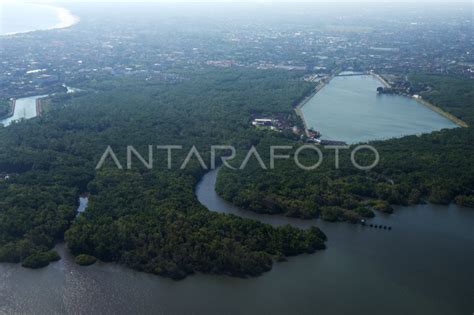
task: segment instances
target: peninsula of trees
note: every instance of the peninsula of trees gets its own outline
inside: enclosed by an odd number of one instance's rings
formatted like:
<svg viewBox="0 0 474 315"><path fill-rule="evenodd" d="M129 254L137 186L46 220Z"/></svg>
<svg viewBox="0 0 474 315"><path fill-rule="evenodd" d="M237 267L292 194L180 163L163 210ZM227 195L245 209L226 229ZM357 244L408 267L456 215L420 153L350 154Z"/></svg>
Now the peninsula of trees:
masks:
<svg viewBox="0 0 474 315"><path fill-rule="evenodd" d="M474 129L469 127L441 131L419 136L409 136L399 139L372 142L379 152L381 160L378 166L370 171L361 171L354 168L350 162L350 150L340 150L340 169L335 169L334 150L323 150L325 162L317 169L309 172L298 168L292 160L282 160L274 170L262 170L254 160L245 170L236 171L225 168L219 174L216 191L225 199L245 209L261 213L282 214L295 217L310 218L320 217L325 220L358 222L365 217L375 216L373 210L392 212L392 205L405 205L429 202L440 204L455 202L463 206L474 207L474 147L472 143L474 136ZM471 126L474 122L474 109L473 80L457 78L448 76L411 74L412 85L423 84L430 86L429 91L422 96L444 110L464 120ZM259 152L269 152L269 146L277 143L281 145L295 144L283 137L268 133L258 145ZM369 153L359 155L360 164L370 164L374 157ZM314 163L314 154L301 155L302 164L309 165Z"/></svg>
<svg viewBox="0 0 474 315"><path fill-rule="evenodd" d="M211 68L188 74L187 80L179 84L170 84L157 81L125 80L105 80L79 86L86 92L77 94L58 94L50 99L47 112L38 118L0 128L0 170L10 176L0 181L0 262L21 262L26 267L41 267L58 258L51 251L57 242L65 241L79 263L87 264L95 257L103 261L115 261L135 269L179 279L193 272L224 274L239 276L255 276L270 269L273 261L282 257L312 252L325 248L325 235L317 228L302 230L288 226L275 228L265 224L229 215L210 212L199 203L194 194L194 186L205 172L195 160L184 170L166 168L166 152L153 170L138 166L130 170L118 170L112 162L96 172L95 167L105 149L110 145L124 160L127 145L132 144L144 155L149 144L174 144L189 148L193 145L207 149L211 143L231 143L243 149L259 142L263 132L250 127L248 118L254 112L269 113L286 111L292 115L290 103L302 94L309 84L297 79L297 75L286 71L226 70ZM90 194L88 210L76 218L78 196L86 191ZM178 153L176 160L185 158Z"/></svg>

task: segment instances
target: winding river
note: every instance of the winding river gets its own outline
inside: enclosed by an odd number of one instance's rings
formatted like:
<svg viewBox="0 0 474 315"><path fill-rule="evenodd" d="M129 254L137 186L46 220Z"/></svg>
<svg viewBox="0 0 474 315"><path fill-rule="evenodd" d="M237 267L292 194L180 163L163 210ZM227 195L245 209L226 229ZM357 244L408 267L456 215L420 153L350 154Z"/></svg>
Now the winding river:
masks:
<svg viewBox="0 0 474 315"><path fill-rule="evenodd" d="M388 231L344 223L329 223L313 220L299 220L278 216L260 215L238 209L221 199L214 191L217 169L205 174L196 189L197 199L209 209L255 219L274 225L289 224L303 228L318 224L329 237L327 250L290 258L288 262L276 263L271 271L259 277L246 279L198 274L177 282L172 280L131 270L115 264L98 263L88 267L77 266L62 244L56 247L63 259L39 270L25 269L16 264L0 264L0 313L69 313L88 314L92 313L115 314L137 313L142 314L263 314L373 314L375 309L379 314L470 314L474 308L472 280L474 276L474 234L472 230L474 210L453 206L424 205L400 208L391 216L379 215L372 222L392 225L393 230Z"/></svg>
<svg viewBox="0 0 474 315"><path fill-rule="evenodd" d="M472 278L474 280L474 233L472 227L474 211L454 205L447 206L425 205L397 208L393 215L378 214L370 223L393 226L391 231L343 223L329 223L317 220L302 220L280 216L262 215L240 209L221 199L214 191L218 170L212 170L205 175L196 187L196 198L209 210L234 214L241 217L258 220L275 226L289 224L301 228L317 225L328 235L327 249L314 254L291 257L287 262L275 263L272 270L259 277L246 279L221 276L196 274L178 282L158 276L137 272L115 264L98 263L88 267L78 266L62 244L56 247L63 259L39 270L26 269L17 264L0 264L0 314L23 313L127 314L131 313L148 314L235 314L373 314L375 310L380 314L471 314L474 310ZM405 132L415 133L456 126L449 121L412 100L389 96L377 96L374 92L376 83L371 78L355 76L335 79L314 97L314 102L337 87L342 90L334 94L349 93L354 101L361 90L343 92L348 82L355 80L361 83L359 87L373 103L358 103L369 107L362 111L371 117L360 118L357 113L361 108L349 109L349 117L344 116L347 104L337 102L322 111L312 100L303 107L308 120L312 124L312 118L322 119L322 112L328 113L328 123L332 119L336 125L329 124L327 128L318 121L314 122L325 135L352 142L361 141L376 134L385 137L399 136ZM14 116L0 122L8 126L12 121L36 116L36 97L17 99ZM84 210L88 200L82 197L80 211ZM410 121L418 122L409 130ZM406 113L417 113L413 119ZM378 123L377 131L370 129Z"/></svg>

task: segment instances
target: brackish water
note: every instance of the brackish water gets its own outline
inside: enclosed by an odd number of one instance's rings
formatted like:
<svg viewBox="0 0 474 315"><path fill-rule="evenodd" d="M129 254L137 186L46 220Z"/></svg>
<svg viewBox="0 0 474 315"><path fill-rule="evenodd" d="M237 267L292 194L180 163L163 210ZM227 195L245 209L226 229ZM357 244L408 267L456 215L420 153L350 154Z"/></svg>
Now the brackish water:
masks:
<svg viewBox="0 0 474 315"><path fill-rule="evenodd" d="M377 94L376 89L383 83L369 75L361 75L358 76L335 77L303 106L302 111L308 126L321 132L323 139L340 140L349 143L354 143L393 138L408 135L427 133L441 129L458 127L456 124L413 99L408 97L397 95Z"/></svg>
<svg viewBox="0 0 474 315"><path fill-rule="evenodd" d="M272 270L259 277L246 279L198 274L177 282L166 278L138 272L113 264L98 263L88 267L77 266L62 244L56 247L63 259L45 268L37 270L26 269L16 264L0 264L0 314L20 313L129 314L191 314L361 314L420 314L471 314L474 310L473 296L474 262L474 210L451 205L447 206L423 205L397 208L391 216L380 214L370 222L392 226L392 230L383 230L346 223L328 223L317 220L302 220L278 216L262 215L239 209L221 199L214 191L217 171L213 170L206 174L196 188L196 196L203 205L213 211L229 213L275 225L290 224L304 229L317 224L328 236L327 249L314 254L292 257L286 262L275 264ZM315 125L326 136L350 142L364 141L380 134L383 138L456 126L449 121L412 100L398 96L376 95L375 88L380 84L369 76L336 78L313 98L303 109L309 123L313 109L318 120L324 115L337 125ZM341 93L340 102L327 103L323 109L316 100ZM333 116L338 110L341 115Z"/></svg>
<svg viewBox="0 0 474 315"><path fill-rule="evenodd" d="M329 236L328 249L313 254L291 257L288 262L276 263L271 271L259 277L246 279L198 274L177 282L166 278L133 271L117 265L100 263L87 267L81 267L75 264L62 245L58 249L63 259L39 270L29 270L13 264L0 264L0 313L102 313L119 314L132 313L149 314L153 313L176 314L361 314L471 314L474 308L472 280L474 276L474 234L472 230L474 210L453 206L424 205L400 208L391 216L380 215L371 222L393 226L391 231L377 229L344 223L329 223L313 220L300 220L277 216L261 215L239 209L221 199L214 191L217 170L208 172L197 186L196 195L200 202L209 209L255 219L275 225L288 224L303 228L316 224Z"/></svg>

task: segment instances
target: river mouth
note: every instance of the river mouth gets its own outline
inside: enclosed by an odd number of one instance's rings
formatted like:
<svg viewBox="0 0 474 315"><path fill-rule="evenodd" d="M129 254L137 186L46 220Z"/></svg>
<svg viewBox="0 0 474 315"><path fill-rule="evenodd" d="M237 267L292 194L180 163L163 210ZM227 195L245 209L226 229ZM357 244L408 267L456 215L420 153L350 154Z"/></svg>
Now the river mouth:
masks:
<svg viewBox="0 0 474 315"><path fill-rule="evenodd" d="M256 220L276 226L288 224L302 229L317 225L328 237L327 250L311 255L293 258L286 264L277 264L268 276L284 281L288 278L301 283L294 290L293 295L304 295L305 289L320 297L307 301L297 301L306 305L308 309L321 310L323 314L371 314L375 309L384 314L398 314L405 309L417 314L432 314L465 313L470 311L472 304L468 302L473 292L468 279L474 278L474 272L471 267L474 262L474 234L469 223L474 221L474 210L453 205L441 206L429 204L406 207L396 207L395 213L390 215L379 213L370 223L386 226L393 226L392 230L376 229L356 224L342 223L331 223L320 220L307 220L284 217L280 215L263 215L240 209L219 197L214 190L219 169L208 172L196 187L197 198L209 210L233 214L242 217ZM331 309L329 301L333 300L337 306ZM440 288L440 281L449 287Z"/></svg>
<svg viewBox="0 0 474 315"><path fill-rule="evenodd" d="M79 267L62 244L56 247L63 259L39 270L26 269L16 264L0 264L0 313L109 313L120 314L131 313L148 314L152 313L181 314L199 313L210 314L310 314L319 313L327 315L353 314L362 315L377 313L398 315L403 312L411 314L469 314L472 310L472 282L474 275L474 235L472 231L474 211L454 205L448 206L421 205L396 209L394 214L377 216L372 223L394 226L392 231L388 231L346 223L330 223L319 220L303 220L278 216L262 215L239 209L223 201L214 190L218 170L212 170L203 176L196 188L196 197L208 209L254 219L275 225L290 224L303 228L316 225L328 235L327 249L314 254L291 257L287 262L275 263L272 270L258 277L245 279L223 276L196 274L178 282L158 276L134 271L116 264L99 262L89 267Z"/></svg>
<svg viewBox="0 0 474 315"><path fill-rule="evenodd" d="M373 314L374 310L385 315L405 313L422 314L469 314L473 308L471 300L473 294L471 281L474 277L474 234L472 230L474 211L454 205L447 206L423 205L408 207L397 207L392 215L379 214L369 223L391 226L392 230L375 229L357 224L327 222L261 214L240 209L219 197L215 191L219 168L205 174L195 188L196 198L210 211L227 213L277 226L289 224L301 228L317 226L328 236L327 249L314 254L291 257L287 262L275 263L272 270L256 278L243 279L224 276L196 274L178 282L158 276L137 272L116 264L100 263L87 267L78 266L62 244L56 247L63 259L39 270L29 270L18 265L0 264L0 313L197 313L235 313L258 314L264 313L299 314Z"/></svg>

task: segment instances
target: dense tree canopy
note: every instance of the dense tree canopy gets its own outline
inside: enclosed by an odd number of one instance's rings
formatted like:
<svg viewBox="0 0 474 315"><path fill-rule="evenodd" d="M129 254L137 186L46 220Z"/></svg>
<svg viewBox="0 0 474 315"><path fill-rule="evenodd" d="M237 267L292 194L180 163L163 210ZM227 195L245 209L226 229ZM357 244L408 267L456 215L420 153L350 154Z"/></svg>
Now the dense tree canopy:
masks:
<svg viewBox="0 0 474 315"><path fill-rule="evenodd" d="M420 94L430 102L461 119L472 124L474 121L474 84L473 80L459 77L436 75L422 74L411 74L409 77L414 86L422 86L428 88Z"/></svg>
<svg viewBox="0 0 474 315"><path fill-rule="evenodd" d="M244 171L223 170L218 176L217 191L223 197L239 206L253 211L267 213L281 213L286 215L306 218L319 217L329 221L344 220L356 222L365 217L374 216L373 210L392 212L391 204L400 205L415 204L426 201L442 204L447 204L454 201L460 205L472 207L474 198L474 129L470 127L452 129L419 136L409 136L399 139L371 142L380 154L380 164L371 171L361 171L353 167L350 161L350 149L340 151L340 169L335 169L334 150L323 150L324 162L318 169L311 171L300 170L291 159L278 161L278 166L273 170L262 170L254 159ZM429 100L463 119L471 126L474 122L474 101L472 93L472 80L426 75L412 75L415 84L430 86L430 91L425 94ZM259 145L258 151L267 154L264 160L269 161L268 154L270 145L275 144L297 146L292 142L269 133ZM357 156L358 163L368 165L373 162L372 152L361 151ZM313 152L300 156L303 165L313 165L318 159Z"/></svg>
<svg viewBox="0 0 474 315"><path fill-rule="evenodd" d="M289 226L278 228L229 215L211 213L199 204L194 195L194 187L204 171L194 159L185 170L178 169L190 147L196 145L208 162L211 144L232 144L238 147L247 147L259 141L262 133L249 127L250 115L257 113L286 112L290 119L296 119L289 104L306 92L310 85L298 79L297 75L285 71L211 70L190 74L179 84L121 79L87 82L80 86L83 92L76 94L59 94L48 101L46 113L41 117L0 129L0 172L10 174L9 180L0 180L0 261L22 262L27 267L40 267L57 258L48 252L64 235L72 254L93 256L105 261L117 261L136 269L179 279L195 271L243 276L259 274L270 269L274 259L284 256L313 252L324 247L325 236L316 228L304 231ZM110 158L100 171L94 170L106 147L111 146L124 166L127 145L132 145L145 157L149 145L182 145L184 149L175 152L173 169L167 170L166 151L156 152L154 169L148 170L135 158L132 170L118 170ZM89 208L75 219L78 195L90 192Z"/></svg>
<svg viewBox="0 0 474 315"><path fill-rule="evenodd" d="M278 228L229 215L210 212L198 203L194 194L194 187L205 171L194 158L183 171L179 167L192 145L197 146L208 164L210 144L231 144L244 152L255 144L267 164L270 145L302 145L299 137L287 132L276 132L251 128L251 115L268 114L284 115L291 123L299 123L291 106L311 90L311 84L303 81L297 73L282 71L260 71L245 69L204 69L198 72L180 73L185 79L179 83L169 84L158 81L140 81L129 78L96 80L79 84L82 92L74 94L58 94L48 100L44 116L0 129L0 174L9 174L9 179L0 179L0 261L19 262L28 267L40 267L58 258L51 250L56 242L65 239L72 253L78 256L78 261L98 259L119 262L133 268L178 279L194 272L226 274L242 276L257 275L270 269L273 260L286 256L313 252L324 247L325 235L318 229L301 230L287 226ZM334 169L334 150L324 150L324 163L316 171L301 171L292 161L278 160L274 170L261 170L253 158L244 171L221 170L216 188L222 196L241 207L258 212L276 213L307 218L318 217L331 221L344 220L354 222L374 215L373 210L392 212L391 204L411 204L427 200L438 203L456 202L468 206L473 206L474 171L473 128L459 128L429 134L373 143L381 155L381 163L370 172L357 170L350 165L349 150L341 150L340 169ZM148 170L135 158L132 170L119 170L109 158L101 170L94 169L105 149L110 145L122 165L126 166L126 145L132 145L147 159L148 145L181 145L184 149L173 152L172 170L167 169L166 151L154 150L154 169ZM443 83L431 82L445 99L458 98L457 102L443 108L460 116L472 125L472 99L469 92L447 96ZM88 192L90 201L86 212L76 217L78 195ZM313 164L315 156L308 151L300 155L303 164ZM372 160L371 152L361 152L356 159L362 164ZM238 163L244 157L239 151Z"/></svg>
<svg viewBox="0 0 474 315"><path fill-rule="evenodd" d="M8 99L2 98L0 98L0 119L7 116L10 112L11 108L11 103Z"/></svg>

